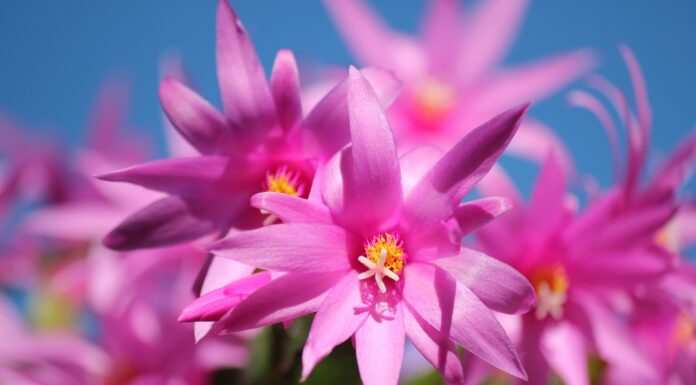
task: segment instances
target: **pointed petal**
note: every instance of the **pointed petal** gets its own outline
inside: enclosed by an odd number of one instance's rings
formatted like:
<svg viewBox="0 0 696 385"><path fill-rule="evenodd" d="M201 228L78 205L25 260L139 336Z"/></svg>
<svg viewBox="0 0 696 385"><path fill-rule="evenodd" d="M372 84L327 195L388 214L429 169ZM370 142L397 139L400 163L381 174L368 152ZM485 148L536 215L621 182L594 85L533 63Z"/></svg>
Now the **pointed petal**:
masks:
<svg viewBox="0 0 696 385"><path fill-rule="evenodd" d="M423 39L423 45L429 59L430 71L436 75L446 79L451 75L453 70L459 70L456 65L456 61L452 59L452 48L451 44L454 39L458 39L463 33L462 23L460 17L460 2L457 0L429 0L428 7L421 27Z"/></svg>
<svg viewBox="0 0 696 385"><path fill-rule="evenodd" d="M185 85L172 78L166 78L161 82L159 90L160 100L162 107L170 122L185 139L202 154L211 154L217 152L229 146L231 130L222 114L196 93Z"/></svg>
<svg viewBox="0 0 696 385"><path fill-rule="evenodd" d="M277 53L271 76L270 86L277 112L279 122L285 130L289 130L298 122L302 119L302 108L300 96L300 84L298 68L292 51L286 50L281 50Z"/></svg>
<svg viewBox="0 0 696 385"><path fill-rule="evenodd" d="M263 135L275 122L275 109L273 99L265 75L263 68L256 53L255 49L239 19L227 0L219 0L217 15L217 40L216 44L217 58L217 71L223 105L226 116L240 135L245 136L257 137Z"/></svg>
<svg viewBox="0 0 696 385"><path fill-rule="evenodd" d="M437 260L435 264L442 268L455 278L458 282L466 286L487 306L496 311L509 314L522 313L528 311L534 303L536 299L535 291L527 279L520 273L510 266L496 259L471 249L463 248L458 255Z"/></svg>
<svg viewBox="0 0 696 385"><path fill-rule="evenodd" d="M540 340L541 350L549 365L564 381L567 385L589 385L587 365L587 357L588 353L584 337L581 332L576 326L566 320L565 322L552 323L547 326L543 332Z"/></svg>
<svg viewBox="0 0 696 385"><path fill-rule="evenodd" d="M128 217L105 237L103 244L114 250L130 250L178 244L194 240L221 229L224 223L236 214L233 207L228 207L223 204L212 204L208 201L185 200L176 196L171 196L157 201Z"/></svg>
<svg viewBox="0 0 696 385"><path fill-rule="evenodd" d="M284 222L288 223L292 222L307 223L322 223L329 224L333 223L329 209L321 204L305 199L282 193L265 192L256 194L251 199L251 205L261 210L267 211L279 218Z"/></svg>
<svg viewBox="0 0 696 385"><path fill-rule="evenodd" d="M410 225L430 223L434 218L447 219L452 215L455 208L461 200L490 169L506 147L516 130L527 108L527 104L504 112L476 129L463 138L455 147L442 157L424 177L418 183L406 199L405 210L407 216L406 220Z"/></svg>
<svg viewBox="0 0 696 385"><path fill-rule="evenodd" d="M644 132L646 141L650 131L652 123L652 113L650 106L645 79L639 64L632 50L626 45L620 45L620 52L628 68L635 96L638 116L641 128Z"/></svg>
<svg viewBox="0 0 696 385"><path fill-rule="evenodd" d="M351 337L365 321L370 313L364 309L359 309L365 307L361 298L360 283L355 274L349 273L331 289L330 293L321 305L313 321L302 355L302 382L306 379L317 364L332 351L334 347Z"/></svg>
<svg viewBox="0 0 696 385"><path fill-rule="evenodd" d="M594 54L589 51L577 51L560 55L535 63L529 64L506 71L494 77L478 94L471 107L472 111L481 111L490 114L499 111L503 108L527 101L537 101L565 86L591 69L595 64Z"/></svg>
<svg viewBox="0 0 696 385"><path fill-rule="evenodd" d="M516 37L529 1L523 0L511 2L503 0L486 0L479 5L464 31L463 46L458 54L457 64L460 69L459 83L469 83L476 80L496 66L509 49Z"/></svg>
<svg viewBox="0 0 696 385"><path fill-rule="evenodd" d="M200 156L188 158L169 158L141 164L98 176L102 180L114 182L125 182L139 185L146 188L171 194L201 197L215 195L228 195L231 187L236 184L238 188L250 184L253 176L244 174L243 162L230 157L216 156Z"/></svg>
<svg viewBox="0 0 696 385"><path fill-rule="evenodd" d="M492 220L508 211L512 207L512 203L509 199L502 197L489 197L467 202L461 205L455 210L454 215L459 224L461 230L464 235L468 234L483 226Z"/></svg>
<svg viewBox="0 0 696 385"><path fill-rule="evenodd" d="M237 305L252 293L272 280L269 272L260 272L238 280L231 282L220 288L206 293L184 308L178 319L179 322L205 321L216 321Z"/></svg>
<svg viewBox="0 0 696 385"><path fill-rule="evenodd" d="M352 185L346 187L352 190L353 199L351 203L352 209L358 211L366 229L376 229L382 226L390 227L394 225L400 212L403 199L401 188L401 178L400 167L393 135L376 95L370 84L358 70L351 66L348 84L347 97L351 136L352 170Z"/></svg>
<svg viewBox="0 0 696 385"><path fill-rule="evenodd" d="M382 318L378 319L373 316L368 317L355 334L355 347L360 375L364 385L397 385L404 352L405 338L405 333L402 306L398 303L392 319Z"/></svg>
<svg viewBox="0 0 696 385"><path fill-rule="evenodd" d="M555 152L551 151L547 156L538 176L530 198L527 220L529 225L527 235L532 243L538 241L552 231L566 215L565 203L566 189L568 176L563 171Z"/></svg>
<svg viewBox="0 0 696 385"><path fill-rule="evenodd" d="M525 372L510 340L500 324L487 307L465 286L459 283L445 271L437 267L419 263L412 264L405 269L404 299L408 305L410 311L420 316L444 335L490 364L519 378L526 379Z"/></svg>
<svg viewBox="0 0 696 385"><path fill-rule="evenodd" d="M626 287L632 285L654 283L663 278L673 267L674 255L660 246L653 244L631 249L621 249L608 252L598 252L578 260L573 266L573 275L585 283L613 287Z"/></svg>
<svg viewBox="0 0 696 385"><path fill-rule="evenodd" d="M330 271L345 271L351 268L351 259L356 258L359 252L355 247L361 243L342 228L334 225L310 223L285 223L260 228L234 234L209 246L208 250L219 256L229 258L259 268L284 272L308 273L312 272L319 273Z"/></svg>
<svg viewBox="0 0 696 385"><path fill-rule="evenodd" d="M456 349L456 345L450 341L447 336L441 336L438 330L429 324L418 315L410 312L407 307L403 309L405 329L408 337L421 354L440 372L449 384L459 384L463 382L464 378L464 374L462 368Z"/></svg>
<svg viewBox="0 0 696 385"><path fill-rule="evenodd" d="M214 325L212 332L214 334L224 330L229 331L238 331L256 328L290 320L316 311L325 299L333 286L344 277L345 272L324 273L287 274L275 279L252 294L242 302L230 313L224 317Z"/></svg>

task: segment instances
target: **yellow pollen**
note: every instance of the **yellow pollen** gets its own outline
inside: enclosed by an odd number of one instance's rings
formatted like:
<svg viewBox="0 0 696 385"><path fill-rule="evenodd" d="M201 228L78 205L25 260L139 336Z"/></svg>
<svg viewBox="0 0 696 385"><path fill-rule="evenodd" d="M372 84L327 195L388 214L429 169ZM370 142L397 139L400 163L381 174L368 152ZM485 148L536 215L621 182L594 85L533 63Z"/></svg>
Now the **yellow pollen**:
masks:
<svg viewBox="0 0 696 385"><path fill-rule="evenodd" d="M414 101L421 117L425 122L437 123L451 110L455 103L455 90L451 85L434 78L429 78L421 83L420 86L416 89Z"/></svg>
<svg viewBox="0 0 696 385"><path fill-rule="evenodd" d="M557 320L563 317L563 307L567 299L567 293L569 286L569 281L564 269L562 266L555 266L548 268L543 268L536 271L531 278L531 282L537 294L537 299L535 313L537 319L541 320L550 315Z"/></svg>
<svg viewBox="0 0 696 385"><path fill-rule="evenodd" d="M289 170L287 166L281 166L272 173L269 171L266 176L266 180L264 182L264 189L268 192L274 192L288 194L294 196L302 196L304 192L304 185L300 180L300 173Z"/></svg>
<svg viewBox="0 0 696 385"><path fill-rule="evenodd" d="M370 242L365 244L365 254L368 259L374 263L378 263L382 250L386 250L387 255L384 267L399 275L404 265L405 259L405 254L403 248L403 243L400 239L398 233L384 233L374 237Z"/></svg>
<svg viewBox="0 0 696 385"><path fill-rule="evenodd" d="M563 267L559 266L555 266L551 268L545 268L537 270L535 274L533 275L531 280L534 287L538 294L540 286L545 285L553 292L558 293L564 293L568 290L569 284L567 276Z"/></svg>

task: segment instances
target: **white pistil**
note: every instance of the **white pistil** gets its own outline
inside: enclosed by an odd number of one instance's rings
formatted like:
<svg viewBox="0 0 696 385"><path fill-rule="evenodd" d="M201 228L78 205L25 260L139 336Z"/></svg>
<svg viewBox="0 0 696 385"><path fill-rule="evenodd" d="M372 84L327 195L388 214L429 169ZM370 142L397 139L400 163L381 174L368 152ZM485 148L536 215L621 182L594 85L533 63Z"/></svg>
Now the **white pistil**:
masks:
<svg viewBox="0 0 696 385"><path fill-rule="evenodd" d="M550 314L555 320L559 320L563 315L563 306L567 299L566 291L554 292L547 282L541 282L539 285L537 290L538 298L536 306L535 315L537 319L541 320L545 318Z"/></svg>
<svg viewBox="0 0 696 385"><path fill-rule="evenodd" d="M399 276L388 268L384 266L387 258L387 250L382 249L377 263L375 263L366 257L361 255L357 260L369 269L359 274L357 279L363 280L374 276L377 284L381 293L386 293L386 287L382 278L385 276L395 281L399 281Z"/></svg>

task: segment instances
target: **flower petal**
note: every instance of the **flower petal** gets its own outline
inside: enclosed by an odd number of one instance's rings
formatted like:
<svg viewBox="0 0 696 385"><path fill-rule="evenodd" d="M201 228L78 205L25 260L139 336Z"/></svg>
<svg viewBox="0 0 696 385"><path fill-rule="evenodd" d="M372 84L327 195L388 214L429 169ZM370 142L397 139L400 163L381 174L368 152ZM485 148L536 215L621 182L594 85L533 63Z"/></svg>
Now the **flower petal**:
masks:
<svg viewBox="0 0 696 385"><path fill-rule="evenodd" d="M226 206L221 202L212 203L208 201L186 200L176 196L171 196L157 201L128 217L104 238L104 245L115 250L131 250L177 244L194 240L218 230L222 229L224 223L234 216L236 208Z"/></svg>
<svg viewBox="0 0 696 385"><path fill-rule="evenodd" d="M303 124L307 134L304 143L307 153L317 154L324 160L328 159L350 142L350 132L346 94L347 90L347 78L334 87L309 113ZM384 109L390 106L398 94L400 87L400 82L391 71L368 67L361 70L372 86Z"/></svg>
<svg viewBox="0 0 696 385"><path fill-rule="evenodd" d="M465 286L459 283L450 275L438 267L418 263L409 265L405 270L404 299L412 312L419 315L444 335L490 364L519 378L526 379L525 372L510 340L500 324L487 307Z"/></svg>
<svg viewBox="0 0 696 385"><path fill-rule="evenodd" d="M277 112L279 122L285 130L289 130L298 122L302 119L302 108L300 94L300 84L298 68L292 51L286 50L281 50L277 53L271 76L270 85Z"/></svg>
<svg viewBox="0 0 696 385"><path fill-rule="evenodd" d="M422 146L409 151L400 157L403 195L407 196L413 188L426 172L431 169L436 162L443 156L444 152L437 148L428 146Z"/></svg>
<svg viewBox="0 0 696 385"><path fill-rule="evenodd" d="M161 82L159 90L160 100L162 107L170 122L185 139L202 154L210 154L215 153L229 146L231 130L223 114L222 114L196 93L185 85L172 78L166 78Z"/></svg>
<svg viewBox="0 0 696 385"><path fill-rule="evenodd" d="M271 281L270 273L266 272L260 272L238 280L229 283L222 287L204 294L193 302L184 308L178 319L179 322L205 321L214 321L218 320L252 293L264 285Z"/></svg>
<svg viewBox="0 0 696 385"><path fill-rule="evenodd" d="M492 220L508 211L512 207L512 203L509 199L502 197L489 197L467 202L457 207L454 213L454 217L458 221L462 234L466 235L483 226Z"/></svg>
<svg viewBox="0 0 696 385"><path fill-rule="evenodd" d="M405 332L402 305L397 304L392 319L382 318L378 319L374 316L369 316L355 334L355 347L360 375L364 385L394 385L398 383L399 374L403 359L405 340Z"/></svg>
<svg viewBox="0 0 696 385"><path fill-rule="evenodd" d="M567 177L564 173L555 152L551 151L547 155L545 162L543 163L532 192L530 200L527 218L526 235L531 243L533 243L544 240L550 232L559 225L561 220L566 216L565 199L566 193Z"/></svg>
<svg viewBox="0 0 696 385"><path fill-rule="evenodd" d="M358 211L365 229L372 230L378 229L382 226L392 227L399 218L403 198L402 194L400 166L392 133L376 94L364 76L355 68L351 66L348 84L347 98L351 137L352 171L350 185L344 184L344 188L350 189L351 200L350 205L352 210Z"/></svg>
<svg viewBox="0 0 696 385"><path fill-rule="evenodd" d="M459 71L456 61L452 59L452 41L463 37L463 21L460 17L460 2L456 0L430 0L428 3L427 11L422 23L421 28L423 39L422 43L427 54L429 62L430 71L439 77L445 79L450 78L454 71Z"/></svg>
<svg viewBox="0 0 696 385"><path fill-rule="evenodd" d="M284 272L309 273L313 272L318 273L330 271L344 271L351 268L351 259L356 258L360 242L342 228L334 225L313 223L285 223L260 228L234 234L209 246L208 249L216 255L232 259L259 268Z"/></svg>
<svg viewBox="0 0 696 385"><path fill-rule="evenodd" d="M312 201L287 194L270 192L265 192L256 194L251 199L251 205L261 210L267 211L279 218L284 222L288 223L292 222L307 223L319 223L332 224L331 214L327 207Z"/></svg>
<svg viewBox="0 0 696 385"><path fill-rule="evenodd" d="M321 305L313 321L302 355L302 382L306 379L317 364L332 351L334 347L351 337L365 321L369 314L365 309L359 310L360 307L364 307L361 296L360 283L355 274L349 273L331 289L330 293Z"/></svg>
<svg viewBox="0 0 696 385"><path fill-rule="evenodd" d="M345 272L322 273L290 273L275 279L252 294L243 301L231 312L213 325L212 333L216 334L224 330L229 331L238 331L256 328L290 320L316 311L325 299L333 286L344 277Z"/></svg>
<svg viewBox="0 0 696 385"><path fill-rule="evenodd" d="M572 385L589 385L587 365L587 349L584 337L579 329L574 325L567 321L549 324L542 333L540 338L541 351L549 365L563 380L565 384Z"/></svg>
<svg viewBox="0 0 696 385"><path fill-rule="evenodd" d="M534 303L536 298L534 289L526 278L512 267L496 259L474 250L463 248L458 255L437 260L433 263L445 270L460 283L466 286L487 306L496 311L509 314L520 313L528 311Z"/></svg>
<svg viewBox="0 0 696 385"><path fill-rule="evenodd" d="M229 121L241 135L256 137L261 135L275 123L276 116L274 102L267 82L265 73L257 55L255 49L239 19L227 0L220 0L217 12L217 41L216 45L217 57L217 71L224 111Z"/></svg>
<svg viewBox="0 0 696 385"><path fill-rule="evenodd" d="M462 139L457 145L439 160L417 184L406 199L405 208L407 222L411 225L425 225L435 219L448 219L463 197L490 169L506 147L516 130L528 106L525 105L506 111L480 126Z"/></svg>
<svg viewBox="0 0 696 385"><path fill-rule="evenodd" d="M464 374L462 368L456 349L456 345L449 340L448 336L441 336L438 330L429 324L418 315L410 312L407 308L403 308L406 334L411 341L421 354L440 372L449 384L459 384L463 382L464 378Z"/></svg>

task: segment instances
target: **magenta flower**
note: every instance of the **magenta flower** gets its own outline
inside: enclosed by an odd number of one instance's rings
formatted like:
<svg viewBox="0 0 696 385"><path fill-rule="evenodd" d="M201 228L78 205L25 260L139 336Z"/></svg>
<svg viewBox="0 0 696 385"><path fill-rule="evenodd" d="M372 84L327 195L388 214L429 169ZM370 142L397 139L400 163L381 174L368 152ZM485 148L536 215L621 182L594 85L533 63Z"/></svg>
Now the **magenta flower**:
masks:
<svg viewBox="0 0 696 385"><path fill-rule="evenodd" d="M452 384L462 381L462 369L456 348L459 344L493 365L521 378L527 378L510 341L490 309L510 313L526 311L534 300L533 289L522 276L508 266L476 251L461 247L461 237L509 208L505 198L494 198L460 204L462 198L490 168L506 146L518 126L526 107L519 107L501 114L468 135L444 156L430 148L421 148L398 158L391 130L373 90L358 70L351 69L348 86L351 145L336 155L319 173L317 182L324 204L317 200L303 200L286 194L262 193L252 197L252 204L279 217L284 223L234 234L209 247L214 254L267 270L284 273L250 295L225 315L214 305L210 314L205 312L206 295L202 297L184 311L183 317L190 320L215 313L219 319L212 328L214 332L243 330L290 320L309 313L316 313L303 354L303 379L338 344L353 336L361 376L365 384L397 384L406 336ZM234 290L228 290L227 296L235 296Z"/></svg>
<svg viewBox="0 0 696 385"><path fill-rule="evenodd" d="M272 219L248 205L249 198L259 191L275 191L305 198L310 189L316 163L326 159L347 143L348 133L345 105L345 85L336 86L304 119L300 101L298 72L293 54L288 51L280 51L277 56L269 83L246 31L226 0L220 0L217 15L217 55L218 75L224 113L218 111L192 90L177 80L168 78L161 83L160 96L164 111L182 136L199 152L199 156L167 159L143 164L101 176L103 180L133 183L168 195L130 216L110 233L104 241L108 247L121 250L160 246L193 240L209 234L223 234L230 228L255 228ZM375 70L369 70L383 100L387 104L399 86L389 74Z"/></svg>
<svg viewBox="0 0 696 385"><path fill-rule="evenodd" d="M556 91L595 65L593 55L588 51L575 51L510 69L501 70L498 65L515 38L528 1L515 1L493 0L483 1L473 14L463 17L458 0L431 0L426 16L422 23L421 36L412 37L390 29L369 7L364 0L325 0L326 5L338 28L360 63L393 70L403 83L405 89L388 113L400 145L407 149L416 145L431 144L450 149L452 137L459 137L499 112L525 101L536 100ZM520 134L526 134L525 130L520 130Z"/></svg>

